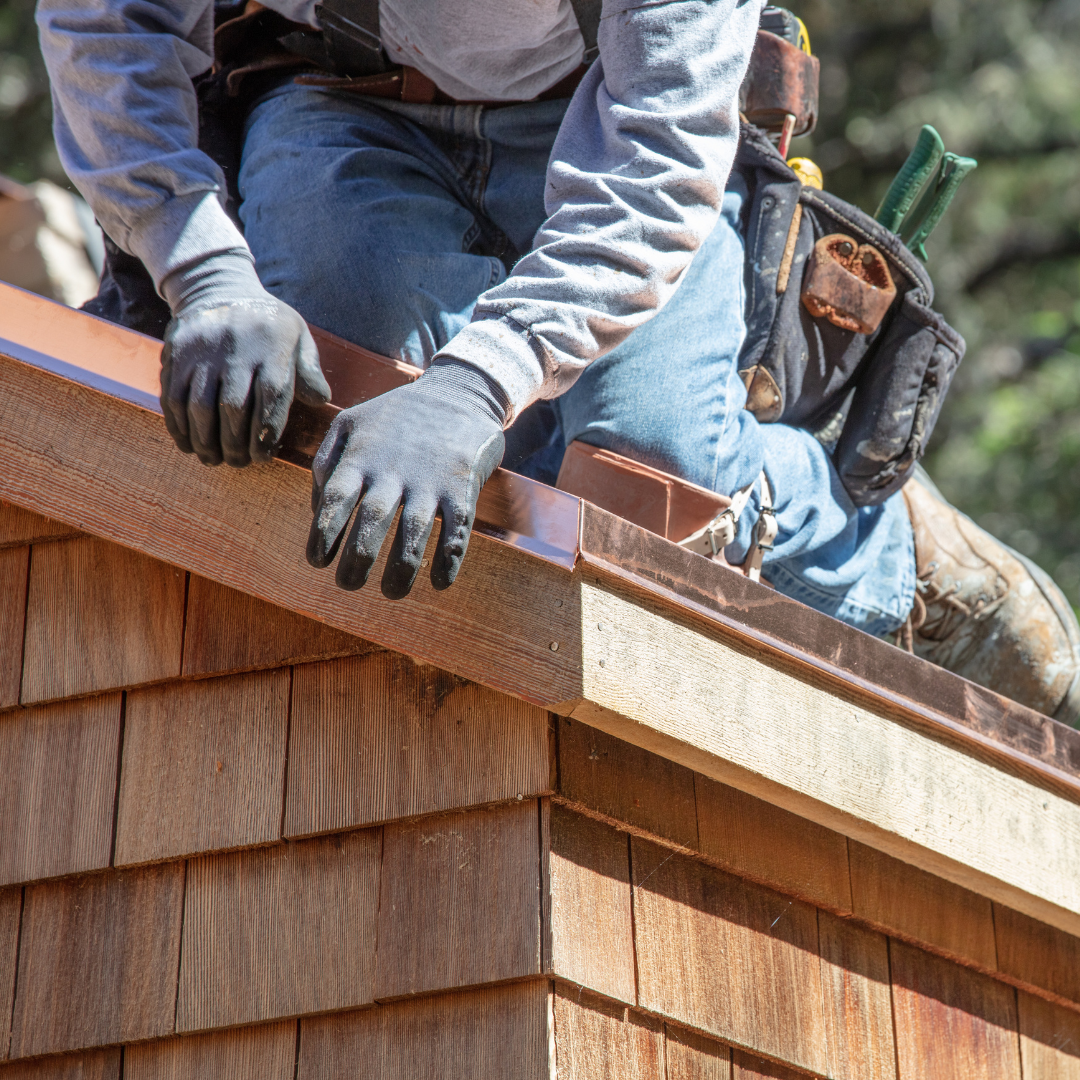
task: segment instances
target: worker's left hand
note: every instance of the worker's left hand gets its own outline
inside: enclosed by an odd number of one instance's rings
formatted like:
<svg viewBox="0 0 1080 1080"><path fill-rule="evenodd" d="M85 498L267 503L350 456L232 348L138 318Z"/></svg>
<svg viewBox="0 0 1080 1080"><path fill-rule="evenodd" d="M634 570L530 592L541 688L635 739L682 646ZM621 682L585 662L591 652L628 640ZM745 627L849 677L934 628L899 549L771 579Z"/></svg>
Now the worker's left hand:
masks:
<svg viewBox="0 0 1080 1080"><path fill-rule="evenodd" d="M506 407L499 388L477 369L459 362L439 362L413 383L343 411L336 417L313 463L313 520L306 557L314 567L326 567L333 561L355 506L360 503L335 573L339 587L356 590L365 584L399 507L402 513L382 579L382 592L390 599L401 599L412 589L437 513L442 515L442 525L430 572L433 587L442 590L454 582L467 548L480 491L503 457Z"/></svg>

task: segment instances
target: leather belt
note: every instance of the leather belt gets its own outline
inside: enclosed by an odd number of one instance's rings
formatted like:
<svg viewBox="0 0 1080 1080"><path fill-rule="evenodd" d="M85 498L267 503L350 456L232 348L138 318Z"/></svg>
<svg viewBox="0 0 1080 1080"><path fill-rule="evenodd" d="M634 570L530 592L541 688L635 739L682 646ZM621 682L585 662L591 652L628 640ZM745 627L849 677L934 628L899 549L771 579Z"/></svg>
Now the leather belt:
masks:
<svg viewBox="0 0 1080 1080"><path fill-rule="evenodd" d="M441 91L433 81L416 68L400 66L381 73L353 78L318 74L302 74L293 79L296 83L416 104L459 105L479 105L494 108L526 103L519 100L466 100L453 98ZM545 91L530 100L534 102L570 98L590 65L582 64Z"/></svg>

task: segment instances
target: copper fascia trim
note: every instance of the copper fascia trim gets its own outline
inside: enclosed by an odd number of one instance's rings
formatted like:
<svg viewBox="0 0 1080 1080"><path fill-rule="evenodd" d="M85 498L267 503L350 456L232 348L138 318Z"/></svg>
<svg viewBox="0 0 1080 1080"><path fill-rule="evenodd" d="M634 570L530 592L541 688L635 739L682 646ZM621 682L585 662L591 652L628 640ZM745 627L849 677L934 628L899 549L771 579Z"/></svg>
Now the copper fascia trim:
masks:
<svg viewBox="0 0 1080 1080"><path fill-rule="evenodd" d="M999 766L1075 800L1080 799L1080 732L827 616L728 569L679 547L586 502L582 510L581 562L651 594L662 596L718 625L754 647L822 676L835 688L842 687L911 723L925 734L960 745Z"/></svg>
<svg viewBox="0 0 1080 1080"><path fill-rule="evenodd" d="M0 282L0 354L160 414L160 341ZM577 559L580 499L500 469L481 492L474 531L571 571ZM343 407L363 401L414 379L419 371L397 361L382 357L312 326L336 404L314 410L295 402L278 456L290 463L307 468L334 415Z"/></svg>
<svg viewBox="0 0 1080 1080"><path fill-rule="evenodd" d="M570 571L579 561L721 627L732 636L825 678L830 685L878 703L930 736L946 740L1080 802L1080 733L845 625L564 492L499 469L483 491L477 510L476 532ZM157 413L161 342L0 282L0 353ZM330 367L346 398L370 396L413 378L411 369L316 331L321 347L339 351ZM311 445L337 410L332 406L293 418L285 456L297 463L310 460ZM377 365L361 379L349 354Z"/></svg>

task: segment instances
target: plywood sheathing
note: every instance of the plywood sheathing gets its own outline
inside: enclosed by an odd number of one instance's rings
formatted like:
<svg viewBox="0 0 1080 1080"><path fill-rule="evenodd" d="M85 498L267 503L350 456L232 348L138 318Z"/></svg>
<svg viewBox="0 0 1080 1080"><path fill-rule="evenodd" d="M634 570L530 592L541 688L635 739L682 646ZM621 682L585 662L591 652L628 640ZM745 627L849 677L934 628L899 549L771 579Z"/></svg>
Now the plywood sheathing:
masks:
<svg viewBox="0 0 1080 1080"><path fill-rule="evenodd" d="M10 1057L20 1057L88 1048L170 1034L173 1029L183 901L184 863L176 863L132 872L112 872L26 887L20 940L17 991L13 1015Z"/></svg>
<svg viewBox="0 0 1080 1080"><path fill-rule="evenodd" d="M246 847L279 840L284 790L290 672L286 669L186 683L176 683L128 692L125 722L124 753L117 816L115 864L120 866L215 850Z"/></svg>
<svg viewBox="0 0 1080 1080"><path fill-rule="evenodd" d="M275 667L370 651L375 647L364 640L193 574L189 583L184 641L183 675L194 676Z"/></svg>
<svg viewBox="0 0 1080 1080"><path fill-rule="evenodd" d="M548 716L543 710L391 653L378 654L297 668L294 677L289 759L290 777L284 835L293 837L534 795L549 788Z"/></svg>
<svg viewBox="0 0 1080 1080"><path fill-rule="evenodd" d="M179 676L184 612L185 572L126 548L89 536L43 545L35 550L30 571L21 699L24 705Z"/></svg>
<svg viewBox="0 0 1080 1080"><path fill-rule="evenodd" d="M0 885L104 868L110 865L122 695L115 693L42 707L0 713L0 848Z"/></svg>

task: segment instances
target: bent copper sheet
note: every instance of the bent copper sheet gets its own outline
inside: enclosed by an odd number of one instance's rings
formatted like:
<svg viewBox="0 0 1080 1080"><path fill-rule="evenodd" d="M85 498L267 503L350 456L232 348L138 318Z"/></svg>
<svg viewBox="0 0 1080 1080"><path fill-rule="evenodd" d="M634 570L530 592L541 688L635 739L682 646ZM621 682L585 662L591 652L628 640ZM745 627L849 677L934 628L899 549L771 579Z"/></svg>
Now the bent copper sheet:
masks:
<svg viewBox="0 0 1080 1080"><path fill-rule="evenodd" d="M481 494L475 531L568 570L579 564L613 575L634 588L654 594L773 655L814 670L831 681L902 714L929 735L957 742L1007 768L1080 800L1080 733L807 607L571 495L499 469ZM160 342L0 282L0 353L158 413ZM336 409L329 405L322 410L295 411L285 452L308 462ZM351 395L382 384L385 390L413 376L406 366L387 361L373 376L349 371Z"/></svg>
<svg viewBox="0 0 1080 1080"><path fill-rule="evenodd" d="M880 703L899 708L926 733L979 748L996 762L1076 798L1080 793L1080 732L801 604L720 565L694 555L585 502L582 508L581 563L613 574L636 588L677 598L681 605L776 655L812 668Z"/></svg>

